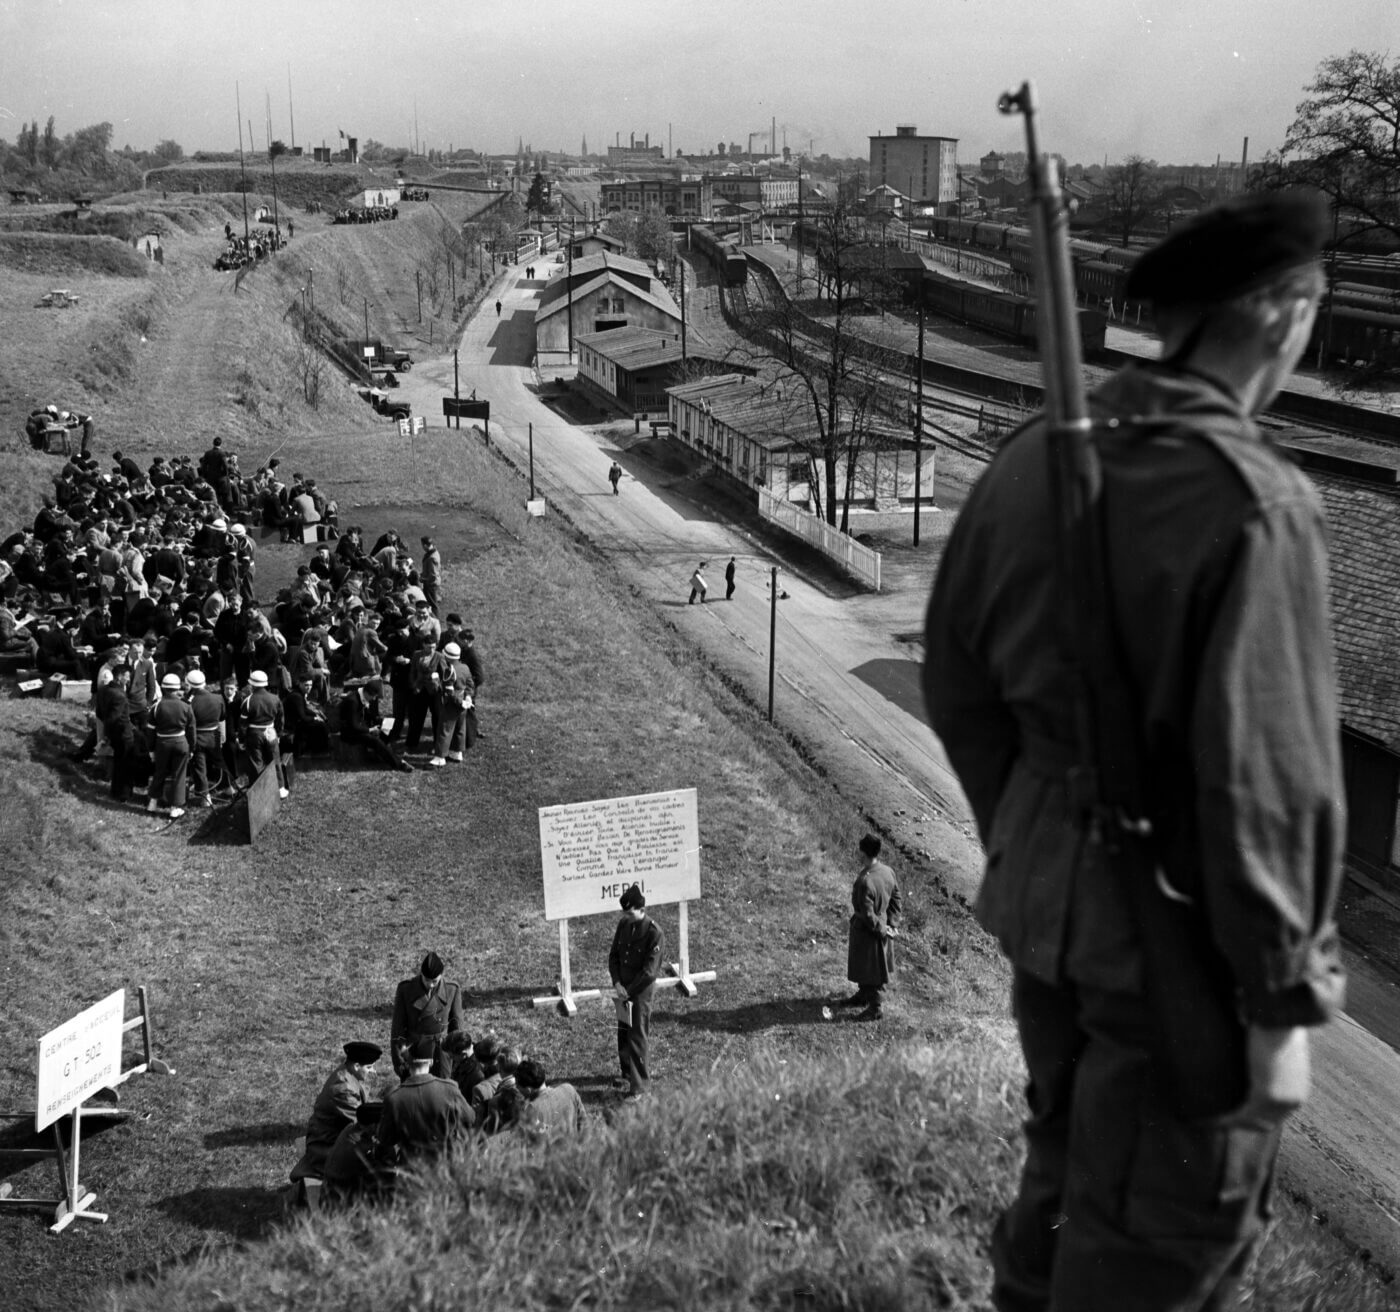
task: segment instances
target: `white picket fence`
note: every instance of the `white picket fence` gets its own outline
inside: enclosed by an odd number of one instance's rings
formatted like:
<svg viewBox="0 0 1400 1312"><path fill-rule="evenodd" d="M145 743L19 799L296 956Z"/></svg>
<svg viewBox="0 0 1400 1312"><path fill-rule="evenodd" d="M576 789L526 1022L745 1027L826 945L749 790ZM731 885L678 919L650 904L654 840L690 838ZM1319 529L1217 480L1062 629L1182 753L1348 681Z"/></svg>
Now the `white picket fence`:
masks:
<svg viewBox="0 0 1400 1312"><path fill-rule="evenodd" d="M879 591L881 587L881 554L865 546L793 503L775 497L764 488L758 488L760 516L815 547L853 576Z"/></svg>

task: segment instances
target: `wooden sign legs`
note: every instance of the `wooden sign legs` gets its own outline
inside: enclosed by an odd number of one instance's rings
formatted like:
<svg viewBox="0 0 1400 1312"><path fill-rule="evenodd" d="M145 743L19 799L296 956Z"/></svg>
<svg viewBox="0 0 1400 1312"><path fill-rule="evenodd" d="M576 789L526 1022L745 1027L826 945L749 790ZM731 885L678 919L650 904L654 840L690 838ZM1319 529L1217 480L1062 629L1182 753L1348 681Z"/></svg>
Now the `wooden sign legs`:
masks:
<svg viewBox="0 0 1400 1312"><path fill-rule="evenodd" d="M568 918L560 919L560 974L555 993L532 998L534 1008L559 1007L569 1017L577 1013L577 1001L603 997L604 989L573 990L569 958ZM679 915L678 932L680 961L667 964L668 974L660 976L656 982L657 989L677 987L687 996L695 996L698 983L715 981L716 971L691 972L690 967L688 941L688 903L682 900L678 905Z"/></svg>
<svg viewBox="0 0 1400 1312"><path fill-rule="evenodd" d="M81 1128L83 1108L79 1104L72 1113L72 1133L70 1147L65 1151L62 1133L62 1119L50 1126L54 1142L52 1149L6 1149L5 1155L35 1160L56 1158L64 1196L58 1199L22 1198L13 1197L8 1182L0 1186L0 1208L54 1208L54 1223L49 1227L53 1233L60 1233L77 1218L105 1223L109 1214L88 1210L96 1200L96 1194L85 1190L79 1180Z"/></svg>
<svg viewBox="0 0 1400 1312"><path fill-rule="evenodd" d="M573 991L569 955L568 918L559 920L560 952L560 973L555 994L532 998L532 1005L537 1008L561 1005L566 1015L573 1016L577 1011L577 1002L581 999L585 1000L603 996L600 989L590 989L577 992Z"/></svg>
<svg viewBox="0 0 1400 1312"><path fill-rule="evenodd" d="M118 1107L101 1105L87 1106L80 1103L71 1112L72 1129L70 1145L65 1149L62 1132L63 1120L55 1121L51 1126L54 1148L0 1149L4 1156L35 1161L56 1159L63 1196L57 1199L15 1197L9 1182L0 1184L0 1208L54 1208L54 1222L49 1229L59 1234L78 1218L102 1223L108 1221L108 1214L90 1210L96 1199L96 1193L84 1189L79 1179L82 1122L85 1118L126 1116L128 1112ZM154 1037L146 987L139 986L139 1014L122 1023L121 1035L140 1029L143 1060L119 1074L104 1091L119 1101L118 1087L134 1076L144 1074L174 1075L174 1068L153 1054ZM0 1118L33 1120L34 1112L24 1113L0 1113Z"/></svg>

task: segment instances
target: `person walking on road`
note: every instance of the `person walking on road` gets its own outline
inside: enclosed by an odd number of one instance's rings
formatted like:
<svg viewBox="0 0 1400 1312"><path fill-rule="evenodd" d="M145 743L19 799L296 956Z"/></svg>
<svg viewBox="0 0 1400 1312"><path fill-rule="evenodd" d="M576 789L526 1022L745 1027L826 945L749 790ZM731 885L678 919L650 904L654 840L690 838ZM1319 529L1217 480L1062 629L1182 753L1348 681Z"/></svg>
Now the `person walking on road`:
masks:
<svg viewBox="0 0 1400 1312"><path fill-rule="evenodd" d="M690 578L691 588L688 604L694 604L698 594L702 605L705 601L708 589L707 583L703 575L703 571L707 564L707 561L701 561Z"/></svg>
<svg viewBox="0 0 1400 1312"><path fill-rule="evenodd" d="M608 473L608 477L611 484L614 495L618 495L618 489L622 471L620 464L615 459L612 463Z"/></svg>
<svg viewBox="0 0 1400 1312"><path fill-rule="evenodd" d="M731 600L735 589L736 573L736 559L732 555L725 569L726 592L725 596L726 600Z"/></svg>
<svg viewBox="0 0 1400 1312"><path fill-rule="evenodd" d="M495 308L498 318L500 317L502 310L502 302L498 299L495 303Z"/></svg>
<svg viewBox="0 0 1400 1312"><path fill-rule="evenodd" d="M1048 477L1054 434L1039 416L1003 443L961 510L941 560L927 615L923 683L930 721L963 785L989 858L975 910L1012 964L1012 1003L1028 1071L1027 1155L1017 1194L991 1237L992 1304L1003 1312L1174 1312L1232 1307L1270 1220L1276 1158L1284 1123L1310 1091L1309 1031L1340 1011L1346 986L1335 917L1346 825L1323 506L1315 488L1256 425L1306 349L1326 280L1320 257L1331 224L1322 198L1287 192L1249 193L1183 224L1134 264L1127 296L1151 303L1163 353L1120 370L1090 397L1098 540L1088 566L1058 561L1060 524ZM1063 577L1094 572L1091 636L1066 631ZM1102 784L1085 762L1096 750L1112 763Z"/></svg>

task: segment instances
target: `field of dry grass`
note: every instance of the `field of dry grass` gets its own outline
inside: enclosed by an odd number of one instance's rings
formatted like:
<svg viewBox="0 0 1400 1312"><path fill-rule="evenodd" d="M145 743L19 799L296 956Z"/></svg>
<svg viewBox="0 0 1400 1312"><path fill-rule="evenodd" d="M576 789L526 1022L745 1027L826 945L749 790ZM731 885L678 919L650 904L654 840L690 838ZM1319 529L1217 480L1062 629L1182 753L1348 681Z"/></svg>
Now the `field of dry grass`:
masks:
<svg viewBox="0 0 1400 1312"><path fill-rule="evenodd" d="M0 1212L0 1286L12 1308L417 1308L506 1301L513 1307L985 1307L987 1223L1014 1183L1021 1080L999 955L962 906L941 896L918 861L896 863L909 903L897 991L879 1027L822 1019L821 1004L844 989L847 896L864 801L822 776L561 521L527 519L518 479L469 434L435 429L410 445L357 411L273 410L274 374L257 409L212 389L192 401L150 391L149 361L137 355L105 411L133 450L199 453L214 426L251 465L275 435L286 465L316 475L371 537L392 525L410 540L430 529L444 547L446 603L473 623L486 667L481 741L461 768L405 775L308 769L257 849L237 845L195 812L173 826L109 804L97 775L64 759L84 727L79 704L9 700L0 723L0 827L7 874L0 891L0 1107L33 1101L32 1038L117 986L151 988L160 1051L178 1075L136 1080L123 1093L132 1116L84 1145L84 1179L112 1220L50 1237L38 1215ZM387 1211L285 1223L286 1180L312 1099L347 1038L387 1039L392 992L432 947L467 993L469 1029L506 1035L581 1090L595 1123L583 1142L546 1154L497 1143ZM587 1002L572 1021L528 1005L557 975L557 930L542 919L537 807L677 787L698 789L704 898L691 912L691 962L719 974L694 1000L663 993L653 1023L657 1098L623 1112L606 1090L616 1060L609 1012ZM1395 1307L1380 1282L1291 1202L1252 1295L1256 1309ZM403 273L428 235L406 226L298 235L293 249L323 284L333 258L378 292L377 321L403 317ZM273 361L297 266L281 262L249 278L223 325L233 358ZM210 230L191 234L149 303L148 342L185 334ZM16 451L8 427L0 444L0 486L17 520L54 460ZM49 388L70 387L97 318L31 353ZM570 926L575 984L602 983L611 913ZM259 591L289 578L307 550L262 542ZM91 294L111 326L137 302L93 276ZM8 1176L21 1194L43 1191L43 1167ZM21 275L0 269L0 305ZM196 409L209 416L202 432L181 426ZM675 943L674 908L656 914Z"/></svg>

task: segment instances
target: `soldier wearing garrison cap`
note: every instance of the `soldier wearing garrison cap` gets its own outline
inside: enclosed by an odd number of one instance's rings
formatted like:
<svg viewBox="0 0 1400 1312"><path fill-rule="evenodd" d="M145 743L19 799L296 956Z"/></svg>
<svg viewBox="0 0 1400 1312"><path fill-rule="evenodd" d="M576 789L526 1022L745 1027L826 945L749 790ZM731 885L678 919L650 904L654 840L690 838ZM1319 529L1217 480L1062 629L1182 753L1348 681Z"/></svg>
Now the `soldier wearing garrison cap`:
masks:
<svg viewBox="0 0 1400 1312"><path fill-rule="evenodd" d="M327 1158L343 1129L356 1123L357 1110L371 1099L373 1072L383 1050L378 1045L364 1041L351 1041L343 1045L344 1058L329 1075L316 1099L307 1126L305 1151L292 1170L290 1178L295 1184L309 1177L320 1177Z"/></svg>
<svg viewBox="0 0 1400 1312"><path fill-rule="evenodd" d="M405 1053L410 1068L401 1085L386 1098L377 1133L376 1155L381 1162L411 1164L434 1158L448 1152L475 1124L475 1114L455 1082L430 1072L440 1054L439 1045L430 1037L416 1038Z"/></svg>
<svg viewBox="0 0 1400 1312"><path fill-rule="evenodd" d="M1256 424L1306 349L1324 281L1318 258L1329 223L1319 199L1285 193L1248 196L1203 214L1139 260L1128 295L1152 303L1162 358L1125 367L1089 399L1099 471L1103 580L1095 641L1127 708L1125 730L1146 806L1127 836L1102 842L1084 800L1076 709L1102 695L1082 687L1057 624L1064 614L1046 422L1036 418L1004 445L962 508L940 564L927 615L924 687L931 722L962 782L989 857L976 912L1012 962L1013 1004L1029 1073L1026 1159L1018 1195L993 1234L994 1306L1005 1311L1227 1307L1265 1229L1282 1122L1309 1090L1308 1028L1325 1023L1342 1006L1344 987L1334 916L1345 824L1328 607L1327 550L1319 499L1304 475L1271 446ZM1125 890L1127 870L1144 878ZM1190 1060L1195 1079L1176 1078Z"/></svg>
<svg viewBox="0 0 1400 1312"><path fill-rule="evenodd" d="M648 1092L650 1080L648 1063L649 1021L655 982L661 972L664 932L645 912L646 900L640 885L634 883L621 894L620 903L623 914L616 928L608 962L614 1000L619 1006L617 1040L620 1069L619 1086L625 1085L629 1100L636 1100Z"/></svg>
<svg viewBox="0 0 1400 1312"><path fill-rule="evenodd" d="M442 1048L448 1036L464 1029L461 988L459 984L444 980L444 964L435 951L430 951L425 956L415 977L401 982L396 988L391 1029L391 1056L396 1074L404 1079L409 1069L408 1049L419 1038L432 1039L435 1045L431 1058L433 1074L445 1078L451 1075L452 1059Z"/></svg>

